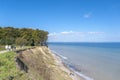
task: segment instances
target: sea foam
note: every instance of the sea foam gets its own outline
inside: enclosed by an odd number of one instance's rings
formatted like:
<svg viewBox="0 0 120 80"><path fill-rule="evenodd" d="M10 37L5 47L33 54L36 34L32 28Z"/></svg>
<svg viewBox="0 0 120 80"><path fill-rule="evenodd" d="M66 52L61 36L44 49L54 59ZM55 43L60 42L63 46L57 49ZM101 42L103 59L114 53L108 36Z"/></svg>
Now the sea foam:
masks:
<svg viewBox="0 0 120 80"><path fill-rule="evenodd" d="M83 78L86 80L94 80L94 79L87 76L77 71L72 67L71 68L69 64L66 66L70 67L68 68L74 72L74 73ZM52 50L51 50L54 54L65 60L69 59L68 58L64 56L57 53L56 51Z"/></svg>
<svg viewBox="0 0 120 80"><path fill-rule="evenodd" d="M52 50L52 52L61 58L65 60L69 59L68 58L62 55L58 54L57 53L56 51Z"/></svg>
<svg viewBox="0 0 120 80"><path fill-rule="evenodd" d="M72 70L74 73L83 78L86 80L94 80L94 79L87 76L77 71L73 68L69 66L70 70Z"/></svg>

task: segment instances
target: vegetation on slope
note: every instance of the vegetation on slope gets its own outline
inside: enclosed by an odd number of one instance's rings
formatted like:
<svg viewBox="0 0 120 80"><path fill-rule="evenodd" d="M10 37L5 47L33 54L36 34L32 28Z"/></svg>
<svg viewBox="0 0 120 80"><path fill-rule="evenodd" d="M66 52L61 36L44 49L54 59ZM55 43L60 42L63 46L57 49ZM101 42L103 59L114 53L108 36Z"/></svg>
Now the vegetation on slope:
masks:
<svg viewBox="0 0 120 80"><path fill-rule="evenodd" d="M16 53L11 51L3 54L0 54L0 80L31 80L27 77L27 73L26 75L25 72L19 70L16 66L15 59Z"/></svg>
<svg viewBox="0 0 120 80"><path fill-rule="evenodd" d="M69 76L69 74L65 72L65 71L60 68L60 67L56 62L53 56L48 48L44 46L40 47L36 47L24 49L17 51L17 55L15 52L10 51L6 53L2 54L0 54L0 80L72 80Z"/></svg>

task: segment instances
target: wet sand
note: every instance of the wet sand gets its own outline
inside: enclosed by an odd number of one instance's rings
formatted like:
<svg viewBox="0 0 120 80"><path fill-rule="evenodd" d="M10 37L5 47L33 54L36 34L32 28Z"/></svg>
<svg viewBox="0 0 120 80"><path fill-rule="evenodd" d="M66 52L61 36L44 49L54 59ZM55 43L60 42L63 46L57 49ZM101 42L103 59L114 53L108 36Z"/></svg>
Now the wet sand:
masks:
<svg viewBox="0 0 120 80"><path fill-rule="evenodd" d="M65 63L61 60L61 58L55 54L54 54L49 48L50 52L54 58L54 59L56 63L59 67L59 68L67 73L72 79L73 80L84 80L84 79L75 73L73 73L75 72L71 70L65 65L67 64L63 64Z"/></svg>

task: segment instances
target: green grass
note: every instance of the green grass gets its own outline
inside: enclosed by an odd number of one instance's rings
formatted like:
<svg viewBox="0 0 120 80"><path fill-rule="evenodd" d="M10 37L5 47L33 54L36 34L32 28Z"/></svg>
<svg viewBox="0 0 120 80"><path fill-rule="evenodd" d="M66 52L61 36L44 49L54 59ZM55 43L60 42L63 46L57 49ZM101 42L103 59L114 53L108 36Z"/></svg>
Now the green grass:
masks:
<svg viewBox="0 0 120 80"><path fill-rule="evenodd" d="M3 53L5 54L0 54L0 80L31 80L27 78L26 74L22 71L19 70L16 66L15 59L16 53L11 51L12 52ZM10 79L10 77L13 77L13 79Z"/></svg>
<svg viewBox="0 0 120 80"><path fill-rule="evenodd" d="M0 46L0 51L5 50L4 46Z"/></svg>

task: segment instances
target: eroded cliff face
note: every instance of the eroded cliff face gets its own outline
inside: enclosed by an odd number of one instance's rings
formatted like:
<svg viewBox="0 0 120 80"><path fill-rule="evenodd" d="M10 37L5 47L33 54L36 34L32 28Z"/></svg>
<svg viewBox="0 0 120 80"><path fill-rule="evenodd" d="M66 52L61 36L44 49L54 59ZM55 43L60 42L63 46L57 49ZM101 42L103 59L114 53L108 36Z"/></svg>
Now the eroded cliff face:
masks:
<svg viewBox="0 0 120 80"><path fill-rule="evenodd" d="M69 76L69 74L65 72L65 71L61 69L55 60L55 59L48 48L43 46L44 47L37 47L21 51L17 51L17 55L16 60L18 66L20 70L24 70L28 76L31 80L72 80Z"/></svg>

